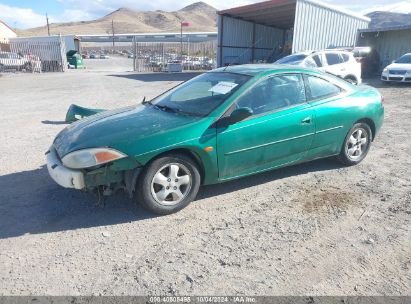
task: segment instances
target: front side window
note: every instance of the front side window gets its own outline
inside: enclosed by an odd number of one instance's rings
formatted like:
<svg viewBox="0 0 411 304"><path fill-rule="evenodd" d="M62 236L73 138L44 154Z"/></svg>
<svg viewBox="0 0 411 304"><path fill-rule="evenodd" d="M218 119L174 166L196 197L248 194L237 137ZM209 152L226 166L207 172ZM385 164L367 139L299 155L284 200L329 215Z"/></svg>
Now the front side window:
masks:
<svg viewBox="0 0 411 304"><path fill-rule="evenodd" d="M334 65L342 63L341 57L336 53L327 53L325 55L329 66L330 65Z"/></svg>
<svg viewBox="0 0 411 304"><path fill-rule="evenodd" d="M286 74L268 78L258 83L238 99L235 106L238 108L248 107L253 111L253 115L258 115L302 103L306 102L305 89L301 75L297 74Z"/></svg>
<svg viewBox="0 0 411 304"><path fill-rule="evenodd" d="M173 111L190 114L197 116L205 116L209 114L220 105L246 82L252 77L250 76L231 73L219 72L210 72L198 76L154 99L151 103L156 106Z"/></svg>
<svg viewBox="0 0 411 304"><path fill-rule="evenodd" d="M337 86L332 83L325 80L321 78L313 76L306 76L307 78L307 83L310 93L310 98L311 100L315 100L323 98L326 98L334 96L340 93L341 89Z"/></svg>

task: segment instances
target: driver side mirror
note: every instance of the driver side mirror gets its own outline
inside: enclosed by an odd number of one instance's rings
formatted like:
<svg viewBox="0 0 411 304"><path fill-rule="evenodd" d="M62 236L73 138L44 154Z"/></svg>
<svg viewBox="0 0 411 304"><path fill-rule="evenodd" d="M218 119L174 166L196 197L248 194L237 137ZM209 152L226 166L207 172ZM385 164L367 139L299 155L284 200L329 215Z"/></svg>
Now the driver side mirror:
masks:
<svg viewBox="0 0 411 304"><path fill-rule="evenodd" d="M253 111L249 108L247 107L242 107L244 108L240 108L233 111L229 117L229 122L230 124L234 124L243 120L253 115Z"/></svg>

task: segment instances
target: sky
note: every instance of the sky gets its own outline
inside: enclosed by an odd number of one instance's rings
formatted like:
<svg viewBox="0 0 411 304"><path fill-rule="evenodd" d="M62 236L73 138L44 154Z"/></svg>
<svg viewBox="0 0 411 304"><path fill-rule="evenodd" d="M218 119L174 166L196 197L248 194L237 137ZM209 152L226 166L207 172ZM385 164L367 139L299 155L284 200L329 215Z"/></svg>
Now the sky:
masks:
<svg viewBox="0 0 411 304"><path fill-rule="evenodd" d="M125 7L137 10L157 10L174 11L199 0L101 0L0 0L0 20L6 22L9 26L22 29L45 25L46 21L45 15L48 14L50 22L63 22L92 20L103 16L121 7ZM411 0L321 0L324 2L363 14L373 11L379 10L404 13L411 13ZM263 0L202 0L218 9L224 9L257 2L261 2Z"/></svg>

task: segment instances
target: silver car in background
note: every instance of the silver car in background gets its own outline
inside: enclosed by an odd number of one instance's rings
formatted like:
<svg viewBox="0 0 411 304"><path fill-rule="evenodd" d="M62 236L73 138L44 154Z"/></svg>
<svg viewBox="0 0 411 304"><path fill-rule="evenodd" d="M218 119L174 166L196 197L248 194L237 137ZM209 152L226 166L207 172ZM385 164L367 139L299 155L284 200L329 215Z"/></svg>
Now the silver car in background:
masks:
<svg viewBox="0 0 411 304"><path fill-rule="evenodd" d="M391 64L384 68L381 76L381 80L385 82L406 82L411 83L411 53L407 53L402 56Z"/></svg>

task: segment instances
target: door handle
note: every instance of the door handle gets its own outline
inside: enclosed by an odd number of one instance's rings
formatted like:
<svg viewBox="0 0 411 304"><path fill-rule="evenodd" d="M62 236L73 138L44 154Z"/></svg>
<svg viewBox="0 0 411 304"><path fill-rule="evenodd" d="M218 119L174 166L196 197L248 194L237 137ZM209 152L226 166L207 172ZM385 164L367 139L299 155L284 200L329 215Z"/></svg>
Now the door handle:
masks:
<svg viewBox="0 0 411 304"><path fill-rule="evenodd" d="M312 117L308 117L304 118L301 122L301 124L305 125L310 124L311 124L312 120Z"/></svg>

